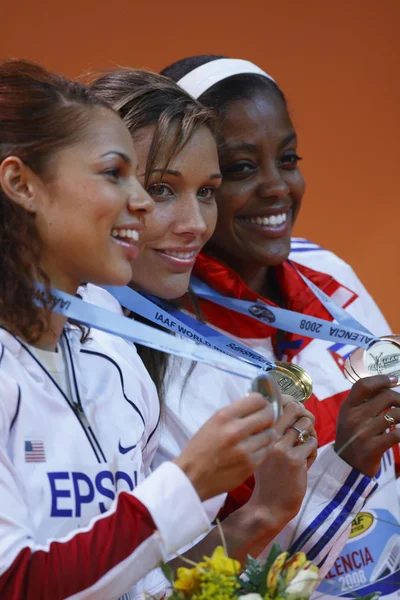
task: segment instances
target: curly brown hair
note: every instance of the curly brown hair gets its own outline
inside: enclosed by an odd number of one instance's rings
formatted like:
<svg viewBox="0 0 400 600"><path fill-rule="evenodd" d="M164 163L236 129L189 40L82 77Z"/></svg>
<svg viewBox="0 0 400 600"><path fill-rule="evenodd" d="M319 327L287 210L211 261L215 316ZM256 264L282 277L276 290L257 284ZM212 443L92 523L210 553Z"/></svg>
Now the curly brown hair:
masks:
<svg viewBox="0 0 400 600"><path fill-rule="evenodd" d="M59 75L51 73L40 66L24 60L9 60L0 63L0 164L8 157L17 156L40 177L50 177L49 161L58 151L78 141L82 136L90 116L90 109L95 106L111 108L94 94L84 84L70 81ZM35 223L35 217L11 200L0 186L0 323L30 343L35 343L48 326L52 303L49 278L41 266L42 245ZM46 290L42 297L43 307L37 306L34 299L36 281L44 282Z"/></svg>

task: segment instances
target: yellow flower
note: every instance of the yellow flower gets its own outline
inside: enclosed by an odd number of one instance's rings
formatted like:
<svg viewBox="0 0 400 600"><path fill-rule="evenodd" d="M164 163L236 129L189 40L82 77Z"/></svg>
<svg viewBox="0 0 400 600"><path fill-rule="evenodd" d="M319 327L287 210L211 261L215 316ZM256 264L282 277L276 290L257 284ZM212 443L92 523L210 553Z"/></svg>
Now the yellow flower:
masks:
<svg viewBox="0 0 400 600"><path fill-rule="evenodd" d="M285 582L286 584L290 583L299 571L305 568L307 568L312 564L311 561L308 561L304 552L297 552L288 559L285 563L284 567L286 572L285 575Z"/></svg>
<svg viewBox="0 0 400 600"><path fill-rule="evenodd" d="M297 600L308 599L317 587L320 581L319 582L318 568L315 566L310 566L299 571L287 586L285 590L286 596L289 600Z"/></svg>
<svg viewBox="0 0 400 600"><path fill-rule="evenodd" d="M284 566L289 554L288 552L283 552L277 557L272 565L268 574L267 579L268 594L272 597L274 596L276 591L279 579L281 577Z"/></svg>
<svg viewBox="0 0 400 600"><path fill-rule="evenodd" d="M214 551L211 558L203 556L204 562L199 563L198 567L214 569L213 570L226 575L235 575L239 573L241 569L241 566L239 561L230 558L226 555L224 550L222 546L218 546Z"/></svg>
<svg viewBox="0 0 400 600"><path fill-rule="evenodd" d="M291 557L286 551L277 557L270 570L267 577L268 594L272 599L277 591L279 582L285 585L285 589L281 590L288 599L294 600L308 598L317 586L319 581L318 572L318 568L312 565L311 561L307 560L306 554L302 552L297 552Z"/></svg>
<svg viewBox="0 0 400 600"><path fill-rule="evenodd" d="M177 568L177 579L174 583L175 589L183 591L187 591L192 590L196 586L198 579L198 573L197 568L190 569L183 567Z"/></svg>

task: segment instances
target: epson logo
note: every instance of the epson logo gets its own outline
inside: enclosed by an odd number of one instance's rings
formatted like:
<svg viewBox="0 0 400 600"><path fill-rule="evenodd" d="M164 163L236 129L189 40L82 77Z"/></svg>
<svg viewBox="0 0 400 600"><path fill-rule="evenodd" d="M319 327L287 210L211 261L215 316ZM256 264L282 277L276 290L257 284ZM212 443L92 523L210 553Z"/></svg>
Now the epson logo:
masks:
<svg viewBox="0 0 400 600"><path fill-rule="evenodd" d="M266 306L262 305L255 304L250 306L248 310L251 315L267 323L274 323L276 319L274 315L271 310L269 310Z"/></svg>
<svg viewBox="0 0 400 600"><path fill-rule="evenodd" d="M106 512L115 498L117 491L132 491L138 484L137 471L133 472L132 477L127 473L123 471L118 471L114 472L107 470L102 470L93 479L85 473L77 471L70 471L49 472L47 473L50 485L51 499L51 517L82 517L82 507L92 503L96 498L100 513ZM103 497L105 501L98 501L98 495Z"/></svg>

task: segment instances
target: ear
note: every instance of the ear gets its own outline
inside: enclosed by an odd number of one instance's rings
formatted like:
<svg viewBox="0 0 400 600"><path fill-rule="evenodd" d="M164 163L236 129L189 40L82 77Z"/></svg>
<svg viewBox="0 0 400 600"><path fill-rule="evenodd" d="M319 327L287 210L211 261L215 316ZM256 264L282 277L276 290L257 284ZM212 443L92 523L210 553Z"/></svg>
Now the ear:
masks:
<svg viewBox="0 0 400 600"><path fill-rule="evenodd" d="M36 196L35 192L36 190L35 182L37 178L33 172L19 157L13 156L9 156L3 160L0 166L0 187L9 199L24 208L28 212L35 214L37 209L35 198Z"/></svg>

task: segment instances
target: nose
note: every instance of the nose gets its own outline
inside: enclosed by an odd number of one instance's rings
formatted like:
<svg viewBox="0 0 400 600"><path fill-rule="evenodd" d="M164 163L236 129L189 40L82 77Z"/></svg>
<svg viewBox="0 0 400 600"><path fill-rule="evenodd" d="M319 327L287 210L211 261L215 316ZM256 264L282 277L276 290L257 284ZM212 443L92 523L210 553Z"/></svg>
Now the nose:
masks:
<svg viewBox="0 0 400 600"><path fill-rule="evenodd" d="M155 202L147 192L136 178L133 178L133 182L131 187L130 194L128 202L128 208L131 213L140 213L141 216L146 216L144 215L149 214L154 211Z"/></svg>
<svg viewBox="0 0 400 600"><path fill-rule="evenodd" d="M282 175L281 171L277 165L272 165L268 170L263 173L262 180L259 182L257 191L259 196L266 199L278 200L287 197L290 191L289 187Z"/></svg>
<svg viewBox="0 0 400 600"><path fill-rule="evenodd" d="M194 236L199 236L205 233L207 229L207 224L202 213L201 204L195 194L186 194L181 198L181 202L177 203L177 213L175 223L174 232L178 234L191 234Z"/></svg>

